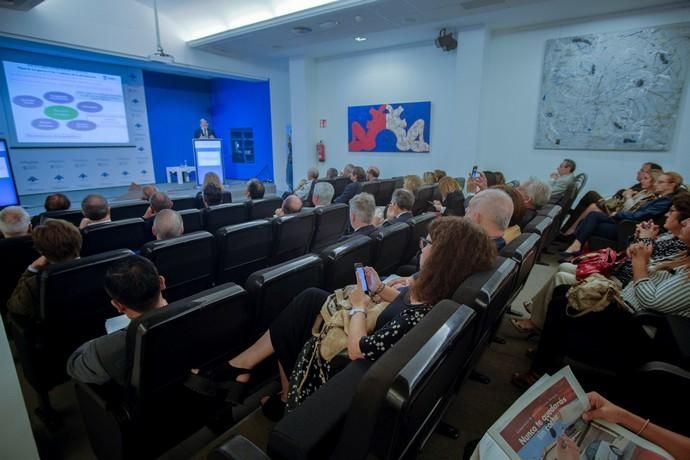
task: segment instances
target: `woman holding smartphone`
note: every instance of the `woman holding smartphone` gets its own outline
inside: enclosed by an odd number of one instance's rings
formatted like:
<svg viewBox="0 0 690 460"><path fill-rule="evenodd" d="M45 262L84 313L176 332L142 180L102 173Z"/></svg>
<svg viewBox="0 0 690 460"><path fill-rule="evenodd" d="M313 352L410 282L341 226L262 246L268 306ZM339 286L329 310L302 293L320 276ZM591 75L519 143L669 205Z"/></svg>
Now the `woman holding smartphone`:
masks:
<svg viewBox="0 0 690 460"><path fill-rule="evenodd" d="M428 236L420 239L420 274L412 285L399 291L383 284L373 268L364 267L369 295L365 294L363 283L357 278L357 286L350 294L351 309L347 351L350 360L365 359L376 360L424 317L437 302L450 296L463 281L474 273L490 269L497 255L494 244L479 226L465 219L445 216L430 223ZM265 416L275 420L283 416L290 389L290 406L294 407L321 385L322 380L306 374L307 369L295 367L303 347L312 335L312 327L329 292L311 287L295 297L273 322L267 331L248 349L217 367L199 374L196 379L231 390L238 398L251 376L251 369L275 353L279 364L281 392L267 399L262 405ZM377 302L390 302L379 315L373 333L368 335L366 329L367 310ZM295 388L287 388L292 372L300 373L300 381L306 381L298 394L294 394ZM326 362L320 369L320 374L329 378L337 372Z"/></svg>

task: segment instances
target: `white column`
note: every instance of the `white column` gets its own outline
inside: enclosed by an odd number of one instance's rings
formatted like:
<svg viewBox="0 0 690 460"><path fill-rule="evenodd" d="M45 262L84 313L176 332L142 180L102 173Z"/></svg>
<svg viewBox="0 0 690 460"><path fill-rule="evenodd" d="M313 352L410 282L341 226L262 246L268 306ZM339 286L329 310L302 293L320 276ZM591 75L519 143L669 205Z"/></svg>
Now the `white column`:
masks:
<svg viewBox="0 0 690 460"><path fill-rule="evenodd" d="M308 168L316 165L316 143L313 124L315 123L313 116L316 101L315 86L315 66L312 59L302 57L291 59L289 63L290 83L290 104L292 131L294 186L298 183L301 178L305 177Z"/></svg>

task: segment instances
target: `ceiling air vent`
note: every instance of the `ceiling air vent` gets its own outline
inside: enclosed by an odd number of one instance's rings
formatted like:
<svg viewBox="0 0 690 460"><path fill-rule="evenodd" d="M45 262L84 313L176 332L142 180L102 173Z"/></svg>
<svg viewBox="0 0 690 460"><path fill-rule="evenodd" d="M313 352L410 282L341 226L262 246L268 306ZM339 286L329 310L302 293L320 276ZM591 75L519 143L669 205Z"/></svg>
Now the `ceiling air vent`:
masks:
<svg viewBox="0 0 690 460"><path fill-rule="evenodd" d="M465 1L461 1L461 5L464 9L469 10L477 9L506 3L506 0L469 0Z"/></svg>
<svg viewBox="0 0 690 460"><path fill-rule="evenodd" d="M310 33L312 30L311 28L303 26L297 26L292 28L292 32L297 35L301 35Z"/></svg>

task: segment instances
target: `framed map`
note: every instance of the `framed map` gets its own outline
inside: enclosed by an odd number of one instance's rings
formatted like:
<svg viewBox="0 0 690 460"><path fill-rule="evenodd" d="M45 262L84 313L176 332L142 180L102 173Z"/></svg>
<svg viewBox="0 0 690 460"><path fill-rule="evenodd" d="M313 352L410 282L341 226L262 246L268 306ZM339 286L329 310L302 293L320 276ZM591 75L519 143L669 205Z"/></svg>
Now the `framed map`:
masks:
<svg viewBox="0 0 690 460"><path fill-rule="evenodd" d="M595 34L549 40L546 45L539 105L535 149L641 150L662 151L670 148L690 57L690 23L642 29L627 32Z"/></svg>

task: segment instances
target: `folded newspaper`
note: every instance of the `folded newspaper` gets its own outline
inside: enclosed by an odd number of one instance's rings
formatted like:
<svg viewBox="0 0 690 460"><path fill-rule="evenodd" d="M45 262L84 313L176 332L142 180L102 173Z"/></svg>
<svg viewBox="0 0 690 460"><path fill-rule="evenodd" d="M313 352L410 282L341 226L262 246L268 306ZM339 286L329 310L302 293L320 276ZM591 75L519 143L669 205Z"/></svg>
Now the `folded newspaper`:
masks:
<svg viewBox="0 0 690 460"><path fill-rule="evenodd" d="M603 421L585 422L580 416L590 408L588 398L570 369L566 367L552 376L544 376L511 406L488 431L471 458L484 460L505 459L536 460L540 459L557 460L579 459L584 460L638 460L672 459L671 454L620 426Z"/></svg>

